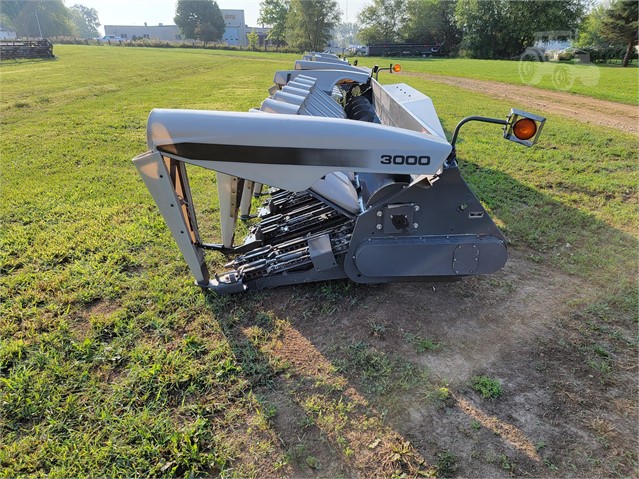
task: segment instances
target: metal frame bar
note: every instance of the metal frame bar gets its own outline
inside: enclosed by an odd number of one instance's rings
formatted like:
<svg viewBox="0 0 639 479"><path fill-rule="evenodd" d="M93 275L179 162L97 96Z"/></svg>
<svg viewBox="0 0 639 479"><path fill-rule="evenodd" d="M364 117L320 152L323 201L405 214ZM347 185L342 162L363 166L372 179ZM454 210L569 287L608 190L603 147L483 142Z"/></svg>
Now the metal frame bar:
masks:
<svg viewBox="0 0 639 479"><path fill-rule="evenodd" d="M198 245L200 241L191 194L185 167L183 162L163 157L158 151L149 151L134 158L133 162L154 200L172 234L198 285L208 288L210 281L210 277L208 269L205 263L203 251Z"/></svg>

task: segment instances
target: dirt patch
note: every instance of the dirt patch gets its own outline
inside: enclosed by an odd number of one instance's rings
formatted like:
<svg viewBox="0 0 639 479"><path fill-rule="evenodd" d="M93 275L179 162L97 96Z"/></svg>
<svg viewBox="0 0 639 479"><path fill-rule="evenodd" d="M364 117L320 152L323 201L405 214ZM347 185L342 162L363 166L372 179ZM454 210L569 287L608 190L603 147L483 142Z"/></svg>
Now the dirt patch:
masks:
<svg viewBox="0 0 639 479"><path fill-rule="evenodd" d="M425 73L409 72L403 72L399 75L412 76L470 90L496 98L516 102L534 111L557 114L595 125L613 128L639 136L639 107L632 105L628 105L565 92L552 91L528 86L520 86L503 83Z"/></svg>
<svg viewBox="0 0 639 479"><path fill-rule="evenodd" d="M116 302L100 299L101 300L96 300L87 305L74 316L70 319L70 328L74 333L75 337L80 341L83 341L89 337L91 333L91 317L98 317L107 318L117 310L119 306Z"/></svg>
<svg viewBox="0 0 639 479"><path fill-rule="evenodd" d="M636 396L636 365L629 360L635 350L622 335L631 333L631 324L625 333L597 336L578 311L599 293L587 283L528 260L525 251L513 251L505 269L491 276L471 278L455 283L415 283L361 286L337 282L274 290L268 294L268 303L278 317L289 319L293 330L286 333L277 354L287 358L298 372L314 376L343 376L347 382L344 390L353 389L367 407L361 421L375 420L390 438L395 433L441 476L491 477L522 476L588 477L632 474L637 463L636 410L627 400ZM391 357L395 369L406 363L415 376L428 377L422 383L411 382L403 389L394 384L395 376L367 376L361 368L343 368L354 345L369 347L371 361ZM330 471L348 470L358 475L374 476L380 473L371 462L352 468L355 458L336 453L330 466L326 463L328 450L339 449L332 432L322 430L322 444L310 440L308 454L318 456ZM470 386L472 377L486 375L500 382L504 391L497 399L485 399ZM318 394L317 384L295 390L296 397ZM598 366L596 354L608 355L610 371ZM354 415L344 425L343 436L358 423ZM348 401L348 395L333 391L333 400ZM278 424L291 436L294 424ZM366 450L365 441L356 453Z"/></svg>
<svg viewBox="0 0 639 479"><path fill-rule="evenodd" d="M333 477L346 474L347 472L343 465L333 459L338 454L321 432L319 428L311 422L307 420L307 416L301 406L292 400L290 396L281 392L279 387L274 392L267 395L268 400L277 408L277 414L274 420L274 427L278 433L278 437L283 447L290 458L290 466L291 470L287 471L293 477L307 477L321 473L322 477Z"/></svg>

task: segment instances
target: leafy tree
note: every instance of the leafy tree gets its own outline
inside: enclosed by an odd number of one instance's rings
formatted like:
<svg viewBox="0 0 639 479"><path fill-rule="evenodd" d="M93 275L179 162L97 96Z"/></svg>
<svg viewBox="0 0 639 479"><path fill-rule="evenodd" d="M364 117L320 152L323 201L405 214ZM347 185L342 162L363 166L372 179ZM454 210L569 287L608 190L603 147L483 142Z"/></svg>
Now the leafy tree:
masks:
<svg viewBox="0 0 639 479"><path fill-rule="evenodd" d="M223 36L225 29L225 22L219 7L215 1L211 0L178 0L174 20L176 24L182 32L185 38L190 39L198 39L207 42L220 40Z"/></svg>
<svg viewBox="0 0 639 479"><path fill-rule="evenodd" d="M260 4L260 16L258 20L259 23L269 25L271 29L268 34L267 39L278 47L285 43L287 30L287 20L290 10L290 2L287 0L263 0Z"/></svg>
<svg viewBox="0 0 639 479"><path fill-rule="evenodd" d="M0 3L0 19L3 24L11 24L15 30L17 27L18 18L23 7L25 6L26 2L22 1L10 1L2 0ZM19 36L21 32L17 32Z"/></svg>
<svg viewBox="0 0 639 479"><path fill-rule="evenodd" d="M219 27L211 23L204 22L198 24L195 30L196 39L203 41L205 45L209 42L214 42L219 40L223 37L224 29L220 30Z"/></svg>
<svg viewBox="0 0 639 479"><path fill-rule="evenodd" d="M335 28L332 36L336 39L337 43L341 48L345 48L356 43L356 39L358 35L358 24L353 22L347 22L343 23L339 23Z"/></svg>
<svg viewBox="0 0 639 479"><path fill-rule="evenodd" d="M579 34L576 46L580 48L592 47L597 48L603 48L607 47L609 43L601 34L602 27L602 23L606 13L606 7L602 4L597 4L584 18L579 28Z"/></svg>
<svg viewBox="0 0 639 479"><path fill-rule="evenodd" d="M529 46L533 44L535 32L548 31L575 31L584 17L589 0L571 0L551 1L523 0L522 1L508 2L508 19L515 28L511 30L516 38L522 42L522 46Z"/></svg>
<svg viewBox="0 0 639 479"><path fill-rule="evenodd" d="M481 58L509 58L520 55L525 47L534 44L535 32L550 31L565 31L574 30L578 25L585 11L586 0L539 1L531 0L510 1L506 0L458 0L455 12L456 24L462 32L463 37L460 48L466 50L470 56Z"/></svg>
<svg viewBox="0 0 639 479"><path fill-rule="evenodd" d="M3 16L9 19L16 31L18 37L39 37L41 32L43 37L73 35L74 29L71 12L64 4L61 0L3 0L1 5Z"/></svg>
<svg viewBox="0 0 639 479"><path fill-rule="evenodd" d="M633 52L633 47L637 44L638 38L638 28L639 24L638 17L638 1L617 0L606 12L601 25L601 32L603 37L613 42L623 42L626 47L622 65L627 68Z"/></svg>
<svg viewBox="0 0 639 479"><path fill-rule="evenodd" d="M431 43L446 43L448 51L455 52L461 39L459 31L455 22L455 10L456 2L453 0L408 0L407 5L407 22L404 29L404 39L408 42Z"/></svg>
<svg viewBox="0 0 639 479"><path fill-rule="evenodd" d="M463 37L460 48L467 51L470 56L481 58L494 58L503 53L498 50L499 45L496 39L501 35L502 25L506 22L502 8L503 0L461 0L457 3L455 15L458 28L462 31Z"/></svg>
<svg viewBox="0 0 639 479"><path fill-rule="evenodd" d="M87 7L83 5L77 4L70 8L74 25L76 29L76 33L81 37L86 38L91 38L99 35L98 28L100 25L97 9Z"/></svg>
<svg viewBox="0 0 639 479"><path fill-rule="evenodd" d="M251 50L255 51L259 45L259 37L257 33L253 30L247 35L248 41L248 45Z"/></svg>
<svg viewBox="0 0 639 479"><path fill-rule="evenodd" d="M340 14L341 13L335 0L291 0L291 8L287 18L288 43L302 49L317 51L323 50L328 42L331 38L333 30L338 23Z"/></svg>
<svg viewBox="0 0 639 479"><path fill-rule="evenodd" d="M406 0L373 0L372 4L367 6L360 12L358 17L362 26L359 31L358 36L365 44L382 43L394 43L400 41L402 37L401 29L406 20Z"/></svg>

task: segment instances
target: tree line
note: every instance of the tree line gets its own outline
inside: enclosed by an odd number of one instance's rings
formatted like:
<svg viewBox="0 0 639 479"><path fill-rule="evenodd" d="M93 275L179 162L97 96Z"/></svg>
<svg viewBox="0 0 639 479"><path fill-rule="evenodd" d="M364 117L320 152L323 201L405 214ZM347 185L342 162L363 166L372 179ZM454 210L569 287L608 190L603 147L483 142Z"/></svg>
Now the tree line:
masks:
<svg viewBox="0 0 639 479"><path fill-rule="evenodd" d="M26 37L76 36L86 38L96 37L100 34L97 29L100 25L97 11L80 4L76 4L69 8L60 0L1 0L0 23L14 29L19 38Z"/></svg>
<svg viewBox="0 0 639 479"><path fill-rule="evenodd" d="M448 54L487 59L500 59L517 58L540 38L562 32L577 39L577 45L583 48L589 47L595 55L597 49L624 49L624 67L632 56L637 37L638 0L614 0L592 6L592 0L563 0L557 1L517 0L372 0L359 14L357 23L339 23L340 13L334 0L262 0L260 7L260 22L272 27L268 39L276 45L288 45L302 49L322 50L331 37L337 37L342 46L355 43L368 45L378 43L407 43L444 44Z"/></svg>
<svg viewBox="0 0 639 479"><path fill-rule="evenodd" d="M271 45L288 47L300 50L323 50L331 39L339 38L340 44L410 43L443 44L449 54L475 58L498 59L517 58L540 37L540 32L578 32L576 46L588 50L593 58L623 57L625 67L633 57L638 39L638 0L607 0L593 5L591 0L566 0L554 1L520 0L373 0L358 14L358 23L340 23L341 13L336 0L261 0L259 23L272 27L267 38ZM1 23L12 26L20 37L77 36L88 38L98 36L98 12L79 3L67 9L62 0L2 0ZM177 0L174 20L186 38L210 42L222 40L225 29L225 22L218 4L212 0ZM254 33L250 39L254 48L257 40Z"/></svg>
<svg viewBox="0 0 639 479"><path fill-rule="evenodd" d="M272 27L267 38L273 44L277 46L285 45L302 50L322 51L333 37L333 33L339 23L341 12L336 1L332 0L263 0L260 4L260 14L258 22Z"/></svg>
<svg viewBox="0 0 639 479"><path fill-rule="evenodd" d="M267 38L271 45L278 46L286 45L292 48L302 50L323 50L331 39L339 21L341 13L336 0L263 0L260 5L260 14L259 23L272 27ZM212 0L178 0L174 21L186 38L207 42L219 41L224 34L225 23L217 3ZM257 34L251 32L248 36L249 46L255 50L257 44Z"/></svg>
<svg viewBox="0 0 639 479"><path fill-rule="evenodd" d="M405 42L428 43L445 43L449 53L476 58L493 59L504 59L517 57L538 39L562 33L575 37L577 46L595 48L625 47L624 63L625 67L637 42L638 1L615 0L608 4L600 3L589 9L593 3L589 0L568 0L554 1L520 0L373 0L360 12L359 19L361 27L358 33L359 38L364 44Z"/></svg>
<svg viewBox="0 0 639 479"><path fill-rule="evenodd" d="M576 28L585 12L587 0L573 0L551 1L525 0L514 1L506 0L373 0L372 4L363 9L359 16L362 27L358 35L365 43L402 42L444 43L448 52L477 58L500 59L513 57L521 54L525 47L534 44L536 31L568 31Z"/></svg>
<svg viewBox="0 0 639 479"><path fill-rule="evenodd" d="M584 19L581 24L577 47L587 49L596 59L599 55L602 60L618 57L619 51L623 52L622 66L627 66L632 57L637 55L633 50L637 43L639 26L638 9L639 2L635 1L617 1L608 6L601 4L597 4Z"/></svg>

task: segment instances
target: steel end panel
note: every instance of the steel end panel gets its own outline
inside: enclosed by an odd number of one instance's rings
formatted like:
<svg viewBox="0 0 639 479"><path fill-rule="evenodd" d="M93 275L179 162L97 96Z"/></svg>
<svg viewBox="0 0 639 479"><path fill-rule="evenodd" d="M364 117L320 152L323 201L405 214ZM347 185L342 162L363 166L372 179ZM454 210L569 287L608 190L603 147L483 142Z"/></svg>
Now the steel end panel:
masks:
<svg viewBox="0 0 639 479"><path fill-rule="evenodd" d="M493 273L502 268L507 261L507 251L503 240L495 236L451 235L452 236L394 237L368 239L360 243L354 251L354 263L361 276L355 275L352 279L359 282L371 282L370 278L380 280L391 277L410 277L414 278L436 276L458 276Z"/></svg>

